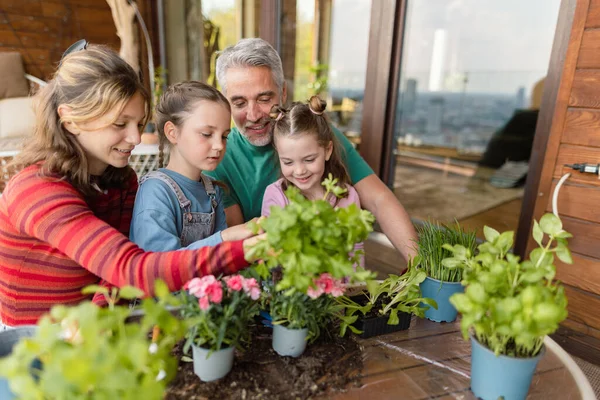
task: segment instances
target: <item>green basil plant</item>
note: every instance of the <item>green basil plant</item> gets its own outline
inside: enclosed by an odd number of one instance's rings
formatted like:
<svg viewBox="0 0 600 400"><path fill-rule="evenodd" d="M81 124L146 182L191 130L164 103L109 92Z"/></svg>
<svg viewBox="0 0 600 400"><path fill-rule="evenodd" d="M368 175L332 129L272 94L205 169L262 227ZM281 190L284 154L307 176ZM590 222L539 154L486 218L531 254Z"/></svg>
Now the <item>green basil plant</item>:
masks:
<svg viewBox="0 0 600 400"><path fill-rule="evenodd" d="M484 232L486 241L478 246L478 253L475 257L470 250L460 245L443 245L454 254L442 262L449 268L459 266L463 268L463 277L462 284L467 287L464 293L454 295L449 299L462 315L461 330L466 340L470 332L480 342L498 355L526 358L536 356L541 351L544 336L555 332L559 325L567 316L567 299L562 285L555 280L556 270L554 263L554 255L565 263L572 263L571 253L568 248L566 239L573 235L563 230L561 220L553 214L545 214L538 222L534 220L533 237L539 246L530 253L528 260L521 261L519 257L510 253L514 239L514 232L510 231L502 233L486 226Z"/></svg>
<svg viewBox="0 0 600 400"><path fill-rule="evenodd" d="M260 222L260 226L267 234L267 239L260 242L250 250L249 256L263 261L256 266L256 270L264 280L270 275L268 271L281 266L282 278L277 282L276 291L285 290L288 295L298 291L304 294L323 273L329 273L333 278L340 279L346 277L353 281L364 281L375 275L358 266L362 251L353 252L355 244L366 240L373 228L374 216L368 211L362 210L354 204L348 207L340 208L331 205L328 199L332 196L340 197L347 189L337 186L338 179L333 179L331 175L322 182L326 192L323 199L313 201L304 197L297 188L290 186L285 193L290 203L283 208L272 206L270 216ZM259 227L254 225L254 230L258 231Z"/></svg>
<svg viewBox="0 0 600 400"><path fill-rule="evenodd" d="M115 288L110 289L96 285L85 288L84 293L102 292L108 300L108 307L101 308L90 302L84 302L74 307L54 306L49 313L40 319L35 337L21 340L14 348L11 355L0 360L0 374L9 380L11 389L18 398L35 399L162 399L167 384L175 375L178 362L171 354L172 347L184 336L187 329L185 323L171 314L168 307L177 305L176 299L171 296L164 282L158 281L155 286L158 299L151 298L143 300L142 307L144 314L138 323L126 323L131 313L128 305L117 305L120 299L134 299L143 296L143 292L133 287Z"/></svg>

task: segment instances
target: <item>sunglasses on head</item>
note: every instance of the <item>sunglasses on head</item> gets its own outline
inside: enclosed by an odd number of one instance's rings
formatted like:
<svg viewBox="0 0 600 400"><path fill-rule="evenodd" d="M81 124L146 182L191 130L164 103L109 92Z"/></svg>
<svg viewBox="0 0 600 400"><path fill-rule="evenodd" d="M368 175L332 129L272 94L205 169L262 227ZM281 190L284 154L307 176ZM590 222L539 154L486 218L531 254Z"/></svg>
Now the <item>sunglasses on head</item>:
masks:
<svg viewBox="0 0 600 400"><path fill-rule="evenodd" d="M59 64L59 68L66 56L72 53L87 49L88 45L89 44L87 40L83 39L82 39L69 46L68 49L62 54Z"/></svg>

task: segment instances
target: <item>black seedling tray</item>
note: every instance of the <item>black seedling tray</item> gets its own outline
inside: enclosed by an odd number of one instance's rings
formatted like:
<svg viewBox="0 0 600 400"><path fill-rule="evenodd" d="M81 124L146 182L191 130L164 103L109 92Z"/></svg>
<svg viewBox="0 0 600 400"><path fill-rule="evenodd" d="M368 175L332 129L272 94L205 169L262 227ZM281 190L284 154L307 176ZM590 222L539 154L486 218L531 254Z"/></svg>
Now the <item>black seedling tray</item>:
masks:
<svg viewBox="0 0 600 400"><path fill-rule="evenodd" d="M364 316L359 313L358 319L352 326L362 331L358 336L362 338L368 338L381 335L395 332L408 329L410 325L412 315L404 312L398 312L399 323L396 325L391 325L387 324L390 315L380 316ZM364 296L352 296L351 299L360 304L364 304Z"/></svg>

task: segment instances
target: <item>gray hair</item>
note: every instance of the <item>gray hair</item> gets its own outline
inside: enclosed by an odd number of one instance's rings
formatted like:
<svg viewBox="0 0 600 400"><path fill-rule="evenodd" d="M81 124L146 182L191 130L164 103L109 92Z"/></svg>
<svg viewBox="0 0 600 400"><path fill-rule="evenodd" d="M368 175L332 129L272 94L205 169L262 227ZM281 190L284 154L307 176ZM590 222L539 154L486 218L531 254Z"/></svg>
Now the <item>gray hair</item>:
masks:
<svg viewBox="0 0 600 400"><path fill-rule="evenodd" d="M216 73L217 79L222 88L223 92L227 91L225 76L227 69L234 67L244 67L253 66L258 67L263 66L268 67L271 71L273 79L281 95L284 84L284 77L281 59L279 55L271 45L265 40L258 38L246 38L239 41L235 45L225 48L219 55L216 62Z"/></svg>

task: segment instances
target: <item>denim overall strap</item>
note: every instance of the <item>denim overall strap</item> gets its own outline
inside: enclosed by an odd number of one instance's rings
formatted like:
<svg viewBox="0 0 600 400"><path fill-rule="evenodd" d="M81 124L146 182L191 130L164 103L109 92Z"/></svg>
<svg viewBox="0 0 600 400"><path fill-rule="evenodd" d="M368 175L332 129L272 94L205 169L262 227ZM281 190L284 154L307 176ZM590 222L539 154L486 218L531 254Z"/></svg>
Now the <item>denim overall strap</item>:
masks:
<svg viewBox="0 0 600 400"><path fill-rule="evenodd" d="M215 186L212 181L209 177L203 174L201 174L201 178L206 191L211 200L211 204L214 212L217 207L216 193Z"/></svg>
<svg viewBox="0 0 600 400"><path fill-rule="evenodd" d="M152 171L145 175L141 178L139 183L140 185L147 180L152 178L160 180L168 185L172 190L175 194L177 198L181 208L185 212L190 212L190 208L191 202L183 193L181 189L177 183L170 177L166 174L160 171Z"/></svg>

